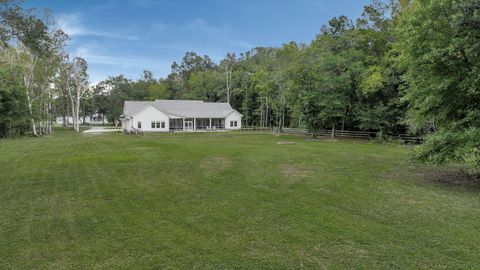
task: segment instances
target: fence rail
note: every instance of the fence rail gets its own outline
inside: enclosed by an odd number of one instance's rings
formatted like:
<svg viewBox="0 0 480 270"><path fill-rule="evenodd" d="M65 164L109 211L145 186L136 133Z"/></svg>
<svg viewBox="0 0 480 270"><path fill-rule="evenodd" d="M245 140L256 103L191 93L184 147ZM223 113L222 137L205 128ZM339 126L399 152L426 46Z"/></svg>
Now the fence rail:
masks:
<svg viewBox="0 0 480 270"><path fill-rule="evenodd" d="M263 127L249 126L245 126L241 128L241 131L272 131L273 129L269 127Z"/></svg>
<svg viewBox="0 0 480 270"><path fill-rule="evenodd" d="M131 134L143 136L144 135L144 131L142 130L133 128L131 131L124 130L124 133L127 134Z"/></svg>
<svg viewBox="0 0 480 270"><path fill-rule="evenodd" d="M334 130L334 136L340 138L363 139L373 139L379 136L377 132L359 131ZM332 130L320 130L310 131L306 129L296 128L284 128L279 132L284 134L301 135L309 136L326 137L330 137L332 134ZM387 134L390 138L395 139L407 144L419 144L423 142L423 138L414 135L408 134ZM241 131L259 131L272 132L278 129L275 128L262 127L243 127Z"/></svg>

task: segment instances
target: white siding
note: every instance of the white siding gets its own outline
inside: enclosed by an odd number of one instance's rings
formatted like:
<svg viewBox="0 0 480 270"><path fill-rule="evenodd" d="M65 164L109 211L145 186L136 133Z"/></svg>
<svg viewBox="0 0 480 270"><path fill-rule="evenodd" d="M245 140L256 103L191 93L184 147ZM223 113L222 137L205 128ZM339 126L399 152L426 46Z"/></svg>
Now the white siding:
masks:
<svg viewBox="0 0 480 270"><path fill-rule="evenodd" d="M129 132L133 130L132 120L129 117L128 119L124 119L121 121L122 127L122 129L127 131Z"/></svg>
<svg viewBox="0 0 480 270"><path fill-rule="evenodd" d="M234 112L227 116L227 117L225 120L225 128L229 130L236 130L241 129L241 116L238 112ZM231 126L231 122L233 121L237 121L237 126Z"/></svg>
<svg viewBox="0 0 480 270"><path fill-rule="evenodd" d="M167 115L152 106L148 106L148 107L133 116L133 118L129 124L134 126L132 127L138 130L138 122L141 122L141 130L151 132L169 132L169 119ZM152 120L154 122L165 122L165 128L152 128L151 125Z"/></svg>

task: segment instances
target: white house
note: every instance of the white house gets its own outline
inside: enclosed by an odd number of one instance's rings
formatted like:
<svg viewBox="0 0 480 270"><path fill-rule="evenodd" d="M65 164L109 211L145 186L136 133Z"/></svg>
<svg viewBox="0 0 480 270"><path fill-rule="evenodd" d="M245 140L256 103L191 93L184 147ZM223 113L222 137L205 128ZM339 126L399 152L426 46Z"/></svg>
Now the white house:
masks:
<svg viewBox="0 0 480 270"><path fill-rule="evenodd" d="M221 103L205 102L197 100L157 100L153 101L125 101L123 113L121 117L122 129L128 132L136 130L152 132L182 131L219 130L237 130L241 128L241 121L242 115L227 103Z"/></svg>

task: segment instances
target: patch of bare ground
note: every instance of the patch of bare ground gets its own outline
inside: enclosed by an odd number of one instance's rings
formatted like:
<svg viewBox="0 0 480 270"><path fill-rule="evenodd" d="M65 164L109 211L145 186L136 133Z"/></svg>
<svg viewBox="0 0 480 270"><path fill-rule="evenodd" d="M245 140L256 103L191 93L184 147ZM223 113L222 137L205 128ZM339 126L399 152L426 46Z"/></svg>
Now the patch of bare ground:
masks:
<svg viewBox="0 0 480 270"><path fill-rule="evenodd" d="M298 177L300 178L305 177L311 174L311 170L310 170L307 168L301 166L290 164L285 164L281 165L280 169L283 175L290 177Z"/></svg>
<svg viewBox="0 0 480 270"><path fill-rule="evenodd" d="M387 178L392 179L401 179L407 177L421 183L425 184L436 185L448 188L457 188L472 189L480 191L480 176L472 173L466 170L457 168L442 168L436 167L432 168L418 167L416 168L408 168L403 171L393 172L388 174Z"/></svg>
<svg viewBox="0 0 480 270"><path fill-rule="evenodd" d="M231 166L232 162L231 158L223 156L213 156L215 157L211 157L205 158L202 162L201 167L207 169L222 170L227 168Z"/></svg>
<svg viewBox="0 0 480 270"><path fill-rule="evenodd" d="M431 169L424 171L421 175L425 181L449 187L462 187L471 189L475 189L480 191L480 180L479 176L470 173L464 170L458 169Z"/></svg>

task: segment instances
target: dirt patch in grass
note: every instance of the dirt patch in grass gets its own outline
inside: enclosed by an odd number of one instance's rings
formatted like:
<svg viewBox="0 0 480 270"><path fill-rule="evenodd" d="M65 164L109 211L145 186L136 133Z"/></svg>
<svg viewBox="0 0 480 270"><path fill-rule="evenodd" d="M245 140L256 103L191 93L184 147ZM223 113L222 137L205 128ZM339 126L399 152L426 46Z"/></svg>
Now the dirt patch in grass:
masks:
<svg viewBox="0 0 480 270"><path fill-rule="evenodd" d="M231 166L232 162L231 158L223 156L216 156L212 157L209 157L203 160L201 166L202 168L216 170L222 170L227 168Z"/></svg>
<svg viewBox="0 0 480 270"><path fill-rule="evenodd" d="M473 175L465 171L457 169L441 169L433 170L435 169L430 169L421 173L422 180L432 183L437 184L448 187L462 187L472 189L480 190L480 180L479 176Z"/></svg>
<svg viewBox="0 0 480 270"><path fill-rule="evenodd" d="M418 167L409 167L402 171L391 172L386 175L386 179L394 180L405 179L409 179L417 183L429 185L434 185L449 188L474 189L480 191L480 178L464 170L457 168L453 168L425 167L422 166Z"/></svg>
<svg viewBox="0 0 480 270"><path fill-rule="evenodd" d="M281 171L283 175L290 177L305 177L311 174L311 170L310 170L307 168L302 166L290 164L283 164L282 166L281 164L280 171Z"/></svg>

